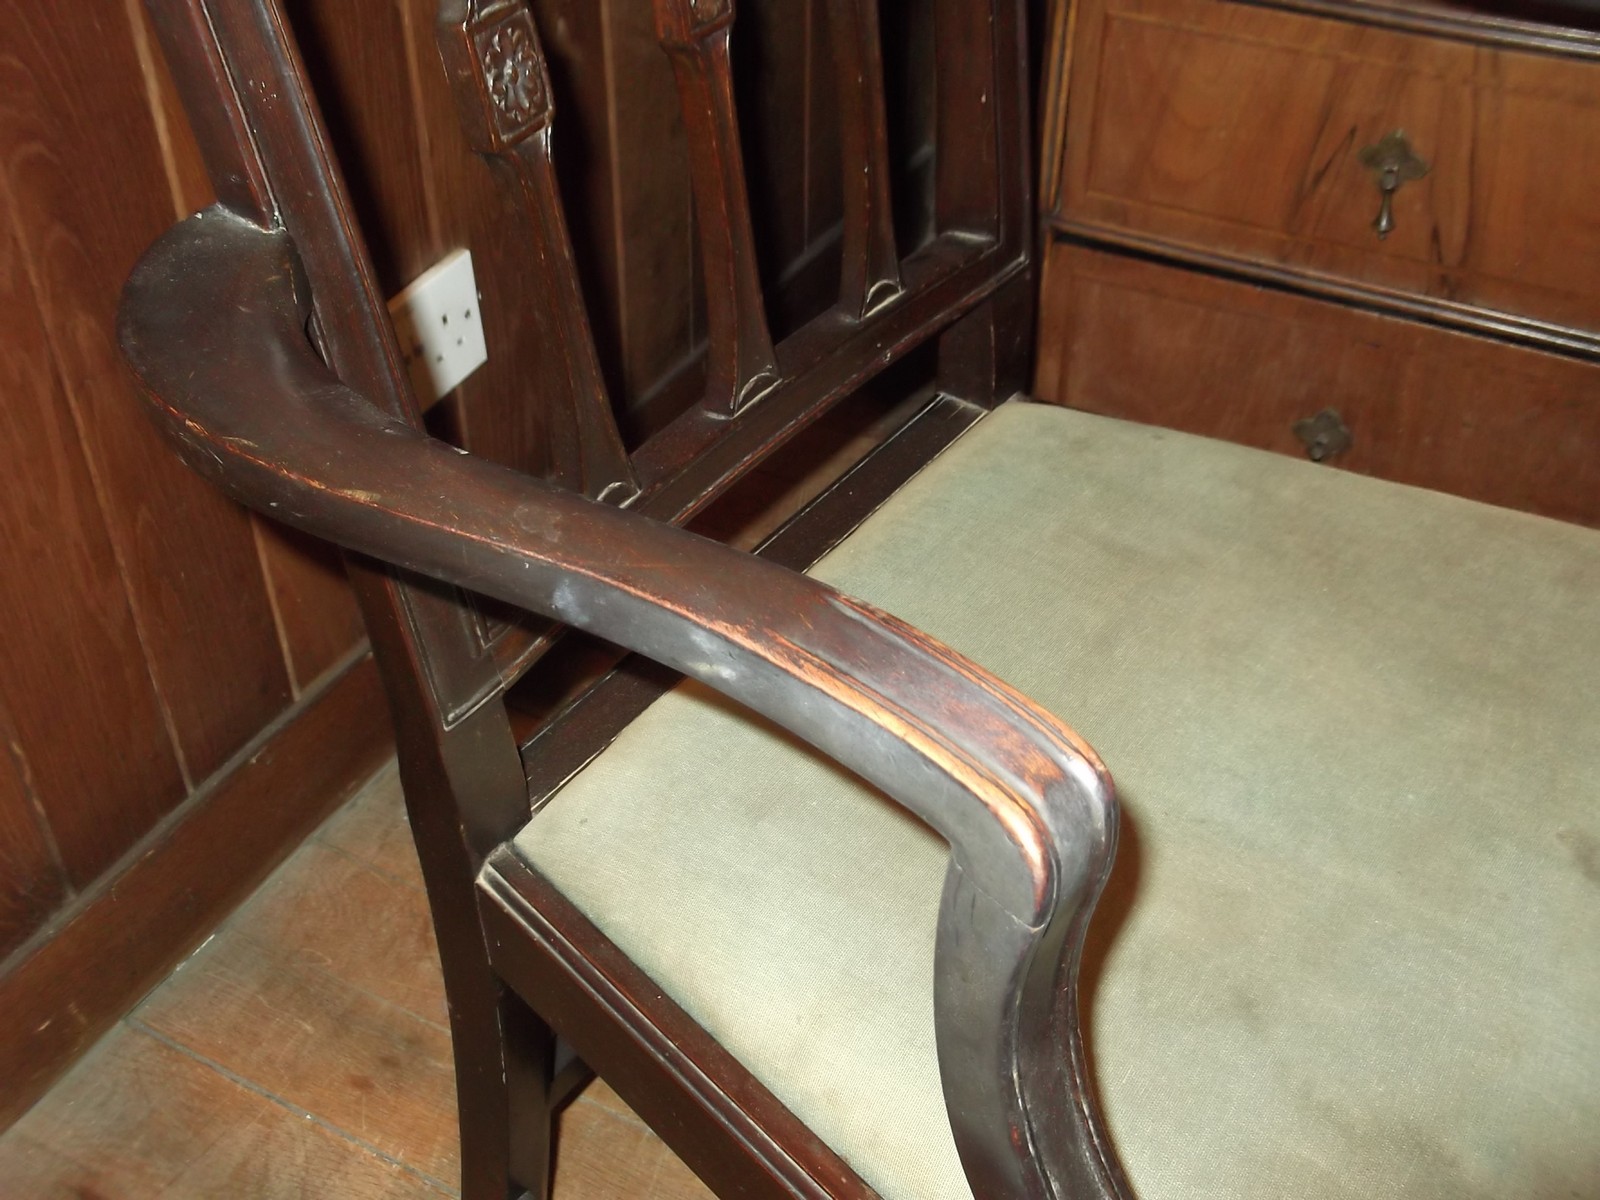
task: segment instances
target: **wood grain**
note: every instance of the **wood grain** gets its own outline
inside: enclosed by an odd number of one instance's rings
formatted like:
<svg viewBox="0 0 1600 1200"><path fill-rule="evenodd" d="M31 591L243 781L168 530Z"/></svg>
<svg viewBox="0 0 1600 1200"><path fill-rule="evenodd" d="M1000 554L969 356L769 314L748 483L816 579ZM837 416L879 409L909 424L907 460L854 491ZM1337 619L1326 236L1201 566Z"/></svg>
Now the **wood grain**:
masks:
<svg viewBox="0 0 1600 1200"><path fill-rule="evenodd" d="M114 888L98 890L71 912L59 930L21 959L7 962L0 976L0 1008L9 1030L29 1030L28 1036L0 1038L0 1075L8 1084L0 1099L0 1127L29 1106L58 1074L191 949L332 809L375 770L391 747L388 720L374 665L366 658L314 696L292 720L264 739L259 749L207 795L181 812L139 847L138 855L116 878Z"/></svg>
<svg viewBox="0 0 1600 1200"><path fill-rule="evenodd" d="M0 574L0 627L5 630L6 661L0 672L0 702L10 714L14 748L5 765L25 764L40 808L47 816L69 880L77 887L90 882L186 794L184 784L82 447L46 349L47 337L13 232L15 213L0 190L0 470L8 484L0 490L0 534L8 566ZM41 831L19 817L9 821L4 853L15 857L17 895L47 897L62 886L43 851Z"/></svg>
<svg viewBox="0 0 1600 1200"><path fill-rule="evenodd" d="M9 49L0 60L0 167L15 210L20 243L47 333L94 477L157 688L168 712L190 780L203 780L288 704L290 691L248 518L177 465L136 404L111 331L121 283L146 245L171 222L171 203L162 157L124 10L115 9L110 36L92 19L10 0L0 7ZM193 570L195 547L205 546L206 571ZM87 793L72 802L96 806Z"/></svg>
<svg viewBox="0 0 1600 1200"><path fill-rule="evenodd" d="M293 27L325 122L338 153L348 189L384 293L394 295L439 256L430 236L415 111L401 12L395 0L285 0L284 9Z"/></svg>
<svg viewBox="0 0 1600 1200"><path fill-rule="evenodd" d="M328 1123L431 1178L454 1182L459 1173L449 1032L369 993L362 985L383 976L362 976L354 983L309 962L278 954L241 937L212 942L136 1013L138 1023ZM346 923L331 935L348 943L359 933Z"/></svg>
<svg viewBox="0 0 1600 1200"><path fill-rule="evenodd" d="M301 694L345 661L364 636L364 627L340 556L334 548L261 516L253 515L256 537L292 680Z"/></svg>
<svg viewBox="0 0 1600 1200"><path fill-rule="evenodd" d="M434 934L425 903L419 903L416 887L318 839L300 848L291 860L254 896L249 907L234 923L233 934L278 962L358 981L363 991L421 1020L444 1028L448 1020Z"/></svg>
<svg viewBox="0 0 1600 1200"><path fill-rule="evenodd" d="M385 876L421 893L424 885L406 814L396 768L393 764L387 767L319 829L315 836L317 843L336 849Z"/></svg>
<svg viewBox="0 0 1600 1200"><path fill-rule="evenodd" d="M617 200L615 233L622 317L624 394L629 412L644 408L687 364L689 377L681 391L687 400L697 397L703 380L696 378L695 360L703 351L705 323L698 296L699 271L694 238L687 146L670 62L659 46L649 5L601 0L607 16L608 116Z"/></svg>
<svg viewBox="0 0 1600 1200"><path fill-rule="evenodd" d="M0 1143L0 1172L9 1194L58 1200L91 1200L102 1197L250 1197L254 1200L281 1200L312 1195L354 1200L435 1200L450 1193L244 1082L228 1079L186 1051L137 1029L121 1028Z"/></svg>
<svg viewBox="0 0 1600 1200"><path fill-rule="evenodd" d="M252 514L252 525L289 674L297 695L345 658L364 634L360 618L339 556L329 548L267 518ZM130 24L161 146L176 217L183 217L206 206L215 199L197 144L143 4L130 0Z"/></svg>
<svg viewBox="0 0 1600 1200"><path fill-rule="evenodd" d="M49 842L29 788L21 746L5 702L0 701L0 793L0 960L38 928L67 895L66 875L53 845Z"/></svg>
<svg viewBox="0 0 1600 1200"><path fill-rule="evenodd" d="M1339 410L1354 436L1353 448L1333 461L1339 467L1584 524L1600 525L1600 469L1592 450L1600 441L1600 366L1061 243L1050 252L1038 398L1297 455L1305 453L1290 426L1328 406Z"/></svg>
<svg viewBox="0 0 1600 1200"><path fill-rule="evenodd" d="M1090 0L1076 7L1071 91L1053 211L1059 220L1115 229L1449 301L1531 316L1583 330L1600 330L1600 283L1583 265L1600 252L1600 224L1592 204L1600 158L1600 62L1495 48L1253 6L1218 5L1202 0ZM1396 128L1404 131L1431 170L1395 195L1395 231L1381 241L1371 227L1380 197L1359 151Z"/></svg>
<svg viewBox="0 0 1600 1200"><path fill-rule="evenodd" d="M391 883L417 870L396 772L391 762L304 844L198 955L162 984L140 1011L119 1026L0 1140L0 1175L8 1194L63 1200L161 1195L172 1200L208 1200L223 1193L265 1198L324 1195L366 1200L414 1200L453 1193L454 1177L432 1179L411 1147L442 1146L454 1138L454 1114L447 1105L406 1103L379 1091L393 1083L403 1099L410 1069L426 1071L429 1049L408 1041L407 1003L391 1004L395 959L435 997L440 989L437 957L411 931L428 927L426 901L419 882L384 895L342 896L353 863L376 869ZM596 1079L561 1113L553 1200L703 1200L711 1193L606 1085ZM262 1029L285 1033L293 1049L280 1056L260 1053L265 1070L241 1075L204 1053L218 1029L232 1023L251 1026L240 1042L260 1042ZM329 1079L328 1064L377 1066L367 1104L310 1110L288 1097L314 1098ZM283 963L301 985L239 988ZM352 996L380 1001L357 1009L364 1019L344 1021ZM388 1032L379 1053L399 1060L399 1066L372 1056L374 1031ZM307 943L307 920L333 919ZM384 1155L376 1146L403 1142L404 1155ZM236 1064L242 1058L232 1040L223 1047ZM329 859L341 855L347 864L343 875ZM284 1095L269 1085L288 1081ZM341 1114L359 1128L337 1124Z"/></svg>

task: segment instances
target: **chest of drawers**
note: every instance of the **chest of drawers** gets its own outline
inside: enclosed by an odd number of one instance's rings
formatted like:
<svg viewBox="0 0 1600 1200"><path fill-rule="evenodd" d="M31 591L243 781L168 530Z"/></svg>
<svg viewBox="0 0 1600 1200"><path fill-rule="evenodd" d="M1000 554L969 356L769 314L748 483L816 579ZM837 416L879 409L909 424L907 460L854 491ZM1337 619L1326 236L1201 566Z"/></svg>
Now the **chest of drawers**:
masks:
<svg viewBox="0 0 1600 1200"><path fill-rule="evenodd" d="M1304 452L1294 425L1328 407L1337 411L1351 434L1338 465L1578 521L1599 523L1600 362L1600 38L1578 31L1436 6L1324 2L1279 7L1224 0L1083 0L1060 13L1051 50L1044 198L1048 227L1038 392L1043 398L1292 452Z"/></svg>

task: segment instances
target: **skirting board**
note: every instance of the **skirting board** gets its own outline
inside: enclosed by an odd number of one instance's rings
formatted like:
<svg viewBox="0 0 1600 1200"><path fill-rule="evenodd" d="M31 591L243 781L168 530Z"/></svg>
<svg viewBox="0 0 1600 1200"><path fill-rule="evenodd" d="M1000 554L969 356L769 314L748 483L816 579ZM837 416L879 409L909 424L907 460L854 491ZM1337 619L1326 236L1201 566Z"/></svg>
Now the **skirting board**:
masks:
<svg viewBox="0 0 1600 1200"><path fill-rule="evenodd" d="M123 866L8 962L0 976L0 1128L9 1127L83 1053L179 963L326 817L378 769L393 750L392 729L374 662L365 653L327 683L145 840Z"/></svg>

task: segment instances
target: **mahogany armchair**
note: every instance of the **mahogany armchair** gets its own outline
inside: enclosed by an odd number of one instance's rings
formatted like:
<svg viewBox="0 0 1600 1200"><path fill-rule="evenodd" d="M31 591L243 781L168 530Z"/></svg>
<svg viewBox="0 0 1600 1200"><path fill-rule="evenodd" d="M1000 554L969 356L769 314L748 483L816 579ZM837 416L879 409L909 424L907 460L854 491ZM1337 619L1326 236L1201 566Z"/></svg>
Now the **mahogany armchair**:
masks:
<svg viewBox="0 0 1600 1200"><path fill-rule="evenodd" d="M544 1195L552 1110L587 1067L599 1071L720 1195L1106 1197L1142 1196L1569 1195L1600 1178L1599 890L1600 539L1588 531L1244 449L1030 403L1021 396L1032 335L1027 73L1020 0L933 0L938 76L932 237L909 253L895 243L874 0L830 0L847 170L838 303L782 340L768 332L728 71L732 0L653 0L682 96L707 296L705 395L638 448L623 449L587 323L550 156L551 115L537 29L523 0L443 0L438 34L471 140L497 170L559 364L526 388L554 449L551 479L525 477L427 436L307 80L275 0L149 0L219 197L152 247L126 288L121 339L156 416L190 464L242 502L345 547L392 705L407 801L438 930L457 1060L464 1196ZM934 353L922 399L866 458L753 555L675 529L813 419L925 345ZM506 692L562 640L580 629L688 677L678 685L624 660L518 744ZM1119 778L1131 820L1114 873L1119 818L1110 775L1084 740L1003 677L1089 733ZM475 596L547 618L497 626Z"/></svg>

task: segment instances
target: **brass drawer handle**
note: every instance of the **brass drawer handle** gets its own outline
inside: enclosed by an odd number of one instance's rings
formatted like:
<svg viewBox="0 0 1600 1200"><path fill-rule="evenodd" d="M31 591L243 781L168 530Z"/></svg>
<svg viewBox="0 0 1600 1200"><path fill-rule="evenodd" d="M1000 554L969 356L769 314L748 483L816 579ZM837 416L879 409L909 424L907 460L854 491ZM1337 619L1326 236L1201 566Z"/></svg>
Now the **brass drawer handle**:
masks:
<svg viewBox="0 0 1600 1200"><path fill-rule="evenodd" d="M1429 165L1415 154L1402 130L1394 130L1376 143L1362 148L1359 156L1361 163L1372 171L1381 196L1381 205L1373 226L1380 240L1385 238L1394 227L1392 204L1394 195L1403 183L1420 179L1428 173Z"/></svg>

